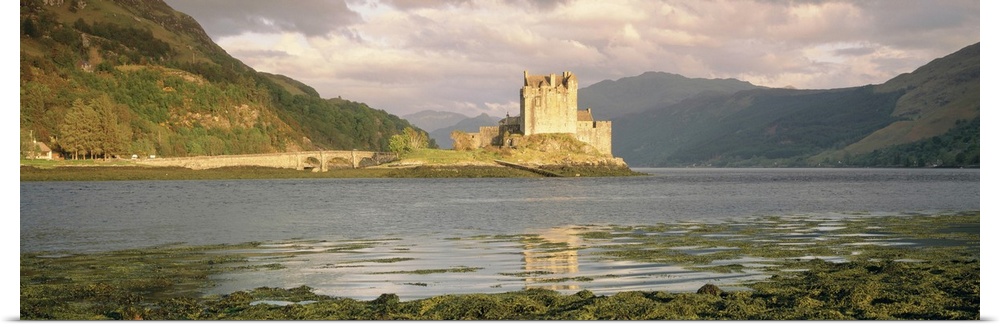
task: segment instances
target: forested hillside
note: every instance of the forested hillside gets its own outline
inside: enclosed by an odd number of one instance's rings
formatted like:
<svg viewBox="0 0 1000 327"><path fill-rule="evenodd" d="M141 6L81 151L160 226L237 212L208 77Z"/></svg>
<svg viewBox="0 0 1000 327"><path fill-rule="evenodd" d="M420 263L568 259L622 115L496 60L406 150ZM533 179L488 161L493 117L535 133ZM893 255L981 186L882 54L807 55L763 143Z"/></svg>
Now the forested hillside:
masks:
<svg viewBox="0 0 1000 327"><path fill-rule="evenodd" d="M670 108L670 112L664 116L642 115L622 118L616 127L615 144L616 153L635 166L637 162L660 166L685 165L690 163L719 166L766 165L767 161L780 160L784 164L806 165L804 162L788 162L789 159L800 160L829 148L840 148L857 141L874 131L886 126L892 121L890 115L901 92L876 94L871 86L829 91L781 90L776 89L743 91L731 96L715 96L690 99Z"/></svg>
<svg viewBox="0 0 1000 327"><path fill-rule="evenodd" d="M978 167L980 160L979 152L980 148L980 122L978 117L972 120L961 119L955 122L955 126L944 134L915 142L886 147L858 156L845 155L839 164L849 166L882 167Z"/></svg>
<svg viewBox="0 0 1000 327"><path fill-rule="evenodd" d="M160 0L69 1L51 0L22 0L20 8L20 120L22 155L31 149L32 139L46 143L56 151L70 157L142 155L181 156L256 153L324 149L351 149L388 150L388 139L412 125L404 120L361 103L340 99L321 99L314 89L287 77L257 72L230 56L213 42L190 16L175 11Z"/></svg>

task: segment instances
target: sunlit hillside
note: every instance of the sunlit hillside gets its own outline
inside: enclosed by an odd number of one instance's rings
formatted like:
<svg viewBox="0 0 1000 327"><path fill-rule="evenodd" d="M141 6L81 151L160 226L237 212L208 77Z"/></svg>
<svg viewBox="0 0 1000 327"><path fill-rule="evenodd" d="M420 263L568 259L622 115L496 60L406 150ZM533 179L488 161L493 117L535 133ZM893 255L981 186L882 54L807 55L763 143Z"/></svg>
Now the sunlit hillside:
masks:
<svg viewBox="0 0 1000 327"><path fill-rule="evenodd" d="M288 77L257 72L229 55L209 38L194 19L171 8L160 0L68 1L23 0L20 14L20 121L22 157L33 149L33 141L43 142L56 153L69 157L107 157L136 155L183 156L278 152L320 149L354 149L387 150L389 138L412 125L398 117L357 102L344 99L321 99L314 89Z"/></svg>

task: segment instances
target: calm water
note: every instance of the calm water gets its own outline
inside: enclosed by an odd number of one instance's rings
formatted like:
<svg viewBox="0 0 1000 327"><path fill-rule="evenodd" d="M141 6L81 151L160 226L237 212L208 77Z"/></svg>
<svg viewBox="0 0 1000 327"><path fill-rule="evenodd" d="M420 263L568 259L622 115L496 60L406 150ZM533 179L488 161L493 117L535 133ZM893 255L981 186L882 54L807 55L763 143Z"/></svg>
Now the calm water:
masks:
<svg viewBox="0 0 1000 327"><path fill-rule="evenodd" d="M218 293L256 286L292 287L307 284L323 292L362 298L395 291L405 298L460 291L507 291L525 284L524 278L498 279L497 273L530 269L522 244L497 242L489 243L455 240L480 235L539 233L566 242L565 227L584 225L641 225L695 221L716 222L745 217L803 215L818 217L835 217L864 214L931 213L980 210L979 169L898 170L894 169L639 169L653 176L621 178L517 179L362 179L84 182L20 183L20 251L86 252L132 248L174 243L211 244L258 241L282 243L291 240L320 240L326 242L363 239L389 239L348 257L327 255L284 262L282 273L260 272L222 277ZM673 267L574 258L572 275L584 271L593 274L610 271L641 276L664 275L679 276L682 272ZM456 277L445 274L420 276L421 288L406 276L369 274L373 271L442 267L475 266L484 268L480 273L462 276L462 284L447 281ZM379 257L392 257L403 249L412 260L383 268L368 266L338 266L338 262ZM651 281L618 278L613 284L588 284L588 289L618 290L648 287ZM703 284L700 276L689 284L674 276L674 284L693 289ZM314 243L318 248L335 245Z"/></svg>

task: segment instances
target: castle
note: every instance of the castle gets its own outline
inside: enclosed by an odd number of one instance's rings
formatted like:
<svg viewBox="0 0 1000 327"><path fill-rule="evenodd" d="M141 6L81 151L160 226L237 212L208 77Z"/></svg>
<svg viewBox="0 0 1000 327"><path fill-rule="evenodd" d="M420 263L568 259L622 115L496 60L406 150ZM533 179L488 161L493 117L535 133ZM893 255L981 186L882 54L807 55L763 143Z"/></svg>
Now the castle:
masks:
<svg viewBox="0 0 1000 327"><path fill-rule="evenodd" d="M518 135L527 136L538 134L554 133L571 134L579 140L592 146L603 154L611 156L611 121L594 121L591 109L578 110L577 104L578 78L570 72L564 72L560 75L530 75L525 71L523 85L520 92L520 115L515 117L507 117L499 121L498 126L481 126L478 133L470 133L474 144L480 147L493 146L517 146Z"/></svg>

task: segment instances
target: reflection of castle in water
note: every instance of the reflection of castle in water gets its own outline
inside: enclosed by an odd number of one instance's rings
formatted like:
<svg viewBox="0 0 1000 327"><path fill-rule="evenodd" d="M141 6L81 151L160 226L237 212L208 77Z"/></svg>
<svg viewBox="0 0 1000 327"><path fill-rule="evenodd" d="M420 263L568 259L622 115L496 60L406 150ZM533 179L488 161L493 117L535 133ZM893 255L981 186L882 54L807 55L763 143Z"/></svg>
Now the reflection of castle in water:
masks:
<svg viewBox="0 0 1000 327"><path fill-rule="evenodd" d="M579 271L578 253L576 249L580 244L580 236L576 235L579 231L570 227L555 227L538 234L542 242L530 242L525 244L524 257L526 277L525 284L525 289L575 290L580 289L579 285L553 281L563 278L573 278Z"/></svg>

